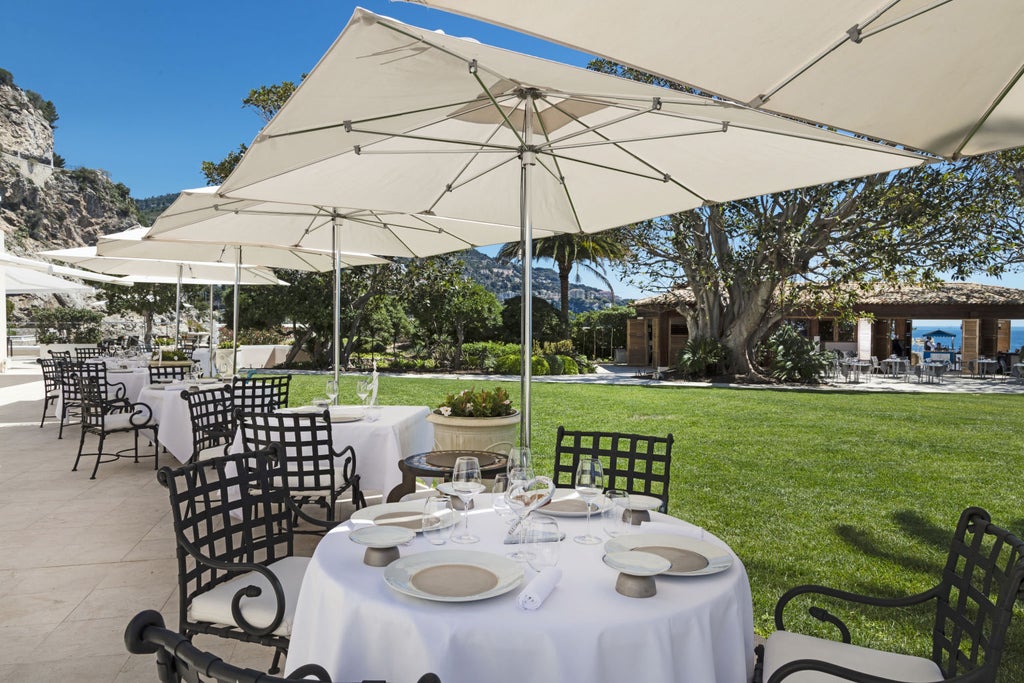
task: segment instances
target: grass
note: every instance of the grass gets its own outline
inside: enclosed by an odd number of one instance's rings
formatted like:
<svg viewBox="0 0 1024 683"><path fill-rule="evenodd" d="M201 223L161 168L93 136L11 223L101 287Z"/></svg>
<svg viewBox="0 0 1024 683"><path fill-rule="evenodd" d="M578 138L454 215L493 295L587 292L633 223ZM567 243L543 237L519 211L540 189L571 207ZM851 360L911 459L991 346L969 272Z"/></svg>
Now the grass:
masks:
<svg viewBox="0 0 1024 683"><path fill-rule="evenodd" d="M820 583L875 595L907 595L932 587L941 572L950 535L962 509L973 504L988 509L996 523L1024 535L1024 395L884 394L534 383L532 445L542 471L550 473L556 427L674 435L670 514L704 527L727 542L741 558L749 575L754 601L755 630L763 636L772 632L774 603L787 588L804 583ZM931 631L926 612L907 613L908 626L898 627L885 612L849 622L857 644L929 656L929 640L914 635ZM470 386L494 386L496 382L381 377L379 403L434 406L446 393ZM1017 611L1000 681L1024 681L1024 610ZM324 376L295 376L292 385L292 405L305 403L323 392ZM786 616L794 631L825 633L791 606ZM340 402L356 403L355 376L342 376ZM518 383L503 383L518 404Z"/></svg>

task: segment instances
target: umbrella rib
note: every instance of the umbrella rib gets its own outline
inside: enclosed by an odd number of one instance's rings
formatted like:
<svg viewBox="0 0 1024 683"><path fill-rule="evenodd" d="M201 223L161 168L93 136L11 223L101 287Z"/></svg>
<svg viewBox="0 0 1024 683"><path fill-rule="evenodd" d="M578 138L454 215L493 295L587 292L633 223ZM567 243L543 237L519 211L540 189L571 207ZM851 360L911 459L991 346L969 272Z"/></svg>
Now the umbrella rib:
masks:
<svg viewBox="0 0 1024 683"><path fill-rule="evenodd" d="M518 159L518 154L508 158L457 183L453 183L447 186L445 191L432 206L430 210L432 210L444 195L444 193L450 192L460 188L500 168L505 165Z"/></svg>
<svg viewBox="0 0 1024 683"><path fill-rule="evenodd" d="M979 117L972 127L964 137L954 152L954 159L958 158L962 153L962 151L974 136L991 116L994 111L998 107L1013 88L1014 88L1024 75L1024 65L1022 65L994 100L981 117Z"/></svg>
<svg viewBox="0 0 1024 683"><path fill-rule="evenodd" d="M620 139L616 140L609 139L596 142L592 142L578 143L570 145L558 145L557 150L577 149L607 145L617 145L631 143L696 136L712 134L718 134L723 132L723 127L719 127L713 130L695 131L680 133Z"/></svg>
<svg viewBox="0 0 1024 683"><path fill-rule="evenodd" d="M653 106L646 109L639 109L612 120L593 126L584 124L578 120L576 121L585 127L583 130L573 132L555 140L551 140L545 128L545 136L547 143L539 147L553 147L558 145L560 148L562 143L573 138L630 120L637 117L657 110L659 106L656 102ZM545 95L544 100L549 102L553 108L557 108L555 104ZM613 103L610 107L617 107ZM557 111L562 111L559 107Z"/></svg>
<svg viewBox="0 0 1024 683"><path fill-rule="evenodd" d="M545 165L541 160L540 154L534 156L543 169L553 176L562 188L575 222L577 229L582 232L582 224L569 189L565 182L564 176L558 158L552 155L552 160L555 166L554 172ZM552 144L549 132L541 116L537 107L536 99L531 98L530 104L537 115L537 119L540 125L545 141L545 147ZM546 102L553 105L547 97L542 95Z"/></svg>
<svg viewBox="0 0 1024 683"><path fill-rule="evenodd" d="M854 41L859 43L864 39L875 35L925 14L953 1L954 0L938 0L931 5L920 8L898 19L869 31L863 31L859 25L850 29L853 34L851 37ZM871 23L880 18L881 14L876 14L868 21L863 24L865 28Z"/></svg>
<svg viewBox="0 0 1024 683"><path fill-rule="evenodd" d="M440 138L429 136L422 136L406 133L385 132L352 128L350 132L354 132L387 137L422 141L443 143L456 145L479 146L499 151L518 153L518 148L505 145L491 144L487 144L477 141L462 140L447 138ZM383 153L381 152L370 152L365 150L360 146L356 146L356 153Z"/></svg>

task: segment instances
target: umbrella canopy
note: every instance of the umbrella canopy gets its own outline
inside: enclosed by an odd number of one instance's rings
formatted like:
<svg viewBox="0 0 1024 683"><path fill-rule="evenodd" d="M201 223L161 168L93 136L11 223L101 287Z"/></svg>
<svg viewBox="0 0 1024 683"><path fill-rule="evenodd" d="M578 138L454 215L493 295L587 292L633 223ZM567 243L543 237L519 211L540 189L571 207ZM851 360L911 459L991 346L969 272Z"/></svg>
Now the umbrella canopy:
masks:
<svg viewBox="0 0 1024 683"><path fill-rule="evenodd" d="M957 336L956 334L948 332L941 329L937 329L932 331L923 333L919 333L917 336L924 337L945 337L952 338Z"/></svg>
<svg viewBox="0 0 1024 683"><path fill-rule="evenodd" d="M343 33L255 141L219 191L227 197L318 206L360 206L520 226L522 254L532 254L533 226L561 232L593 232L705 204L922 164L919 156L720 102L570 67L412 27L358 9ZM528 446L531 330L530 258L524 258L522 440Z"/></svg>
<svg viewBox="0 0 1024 683"><path fill-rule="evenodd" d="M85 280L109 283L119 283L119 278L90 271L56 265L52 263L20 257L7 253L0 250L0 266L12 266L57 276L72 277Z"/></svg>
<svg viewBox="0 0 1024 683"><path fill-rule="evenodd" d="M5 281L5 286L7 295L30 294L45 294L71 292L87 294L94 291L92 287L76 283L35 270L13 266L6 266L1 268Z"/></svg>
<svg viewBox="0 0 1024 683"><path fill-rule="evenodd" d="M951 158L1024 145L1024 4L1017 0L954 1L946 0L846 0L837 3L814 0L781 0L760 3L747 0L660 0L625 11L621 3L610 0L525 0L513 3L496 0L415 0L420 4L441 8L539 36L759 108L823 123Z"/></svg>
<svg viewBox="0 0 1024 683"><path fill-rule="evenodd" d="M219 195L219 186L185 190L156 220L146 237L165 240L215 240L242 245L273 245L331 251L335 236L332 228L338 226L340 246L350 245L365 253L403 257L423 257L519 239L519 227L450 219L422 214L406 214L389 211L373 211L269 201L230 199Z"/></svg>
<svg viewBox="0 0 1024 683"><path fill-rule="evenodd" d="M152 258L122 258L97 255L97 247L77 247L39 252L41 256L74 264L93 271L108 274L160 278L156 281L177 282L180 267L182 282L187 284L191 281L204 284L231 283L235 281L235 266L230 264L203 262L174 261ZM241 283L249 285L255 284L270 285L287 284L277 278L271 270L263 267L243 265L241 273Z"/></svg>
<svg viewBox="0 0 1024 683"><path fill-rule="evenodd" d="M150 238L150 228L141 227L122 232L103 236L97 242L96 255L124 258L164 259L174 261L226 263L232 265L238 262L274 268L308 271L325 272L334 268L334 255L330 251L262 244L249 244L245 245L214 241L218 233L207 229L204 240L199 241L178 239L166 240ZM367 254L339 253L342 267L388 263L385 259Z"/></svg>

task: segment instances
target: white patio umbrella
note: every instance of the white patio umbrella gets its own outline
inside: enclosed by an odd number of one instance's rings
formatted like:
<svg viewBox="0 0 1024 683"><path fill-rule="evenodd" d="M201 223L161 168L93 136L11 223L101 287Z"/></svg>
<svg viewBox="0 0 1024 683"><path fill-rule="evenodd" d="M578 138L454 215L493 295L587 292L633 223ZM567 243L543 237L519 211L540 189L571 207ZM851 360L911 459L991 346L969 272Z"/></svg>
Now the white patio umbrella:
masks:
<svg viewBox="0 0 1024 683"><path fill-rule="evenodd" d="M175 282L177 286L175 321L175 344L179 341L180 322L181 290L182 284L236 284L235 318L235 338L237 338L237 289L239 285L287 285L268 268L243 264L229 264L206 262L177 261L155 258L123 258L97 255L97 247L79 247L40 252L41 256L72 263L94 271L132 277L132 281L156 283Z"/></svg>
<svg viewBox="0 0 1024 683"><path fill-rule="evenodd" d="M947 157L976 154L1024 145L1024 4L1017 0L846 0L837 3L814 0L776 0L768 3L745 0L664 0L648 2L628 10L614 0L522 0L511 4L502 0L415 0L419 4L441 8L542 37L762 109L823 123Z"/></svg>
<svg viewBox="0 0 1024 683"><path fill-rule="evenodd" d="M223 225L219 229L208 224L190 233L200 239L192 240L176 234L174 239L161 239L159 234L154 237L149 228L138 228L101 237L96 246L98 255L234 263L237 271L243 262L264 266L318 272L334 271L335 301L334 347L335 351L335 381L338 375L337 365L340 334L338 319L340 304L340 270L344 267L387 263L387 260L372 255L320 250L280 244L247 243L233 243L226 240L228 230ZM253 231L252 218L233 213L232 218L242 234L247 234L250 240L257 238ZM239 289L236 282L233 300L233 332L236 339L239 313ZM210 197L211 193L200 190L185 190L168 210L172 209L182 198L193 193L203 197ZM235 346L232 371L237 371L237 346Z"/></svg>
<svg viewBox="0 0 1024 683"><path fill-rule="evenodd" d="M921 164L920 156L723 103L562 65L413 27L358 9L343 33L255 141L219 192L226 197L325 206L362 206L519 226L522 254L532 254L533 224L547 230L593 232L701 205ZM529 443L531 318L530 257L524 257L522 402L524 446Z"/></svg>
<svg viewBox="0 0 1024 683"><path fill-rule="evenodd" d="M93 288L42 272L15 266L5 266L1 268L5 282L5 287L7 295L32 294L39 295L70 292L86 294L93 292Z"/></svg>

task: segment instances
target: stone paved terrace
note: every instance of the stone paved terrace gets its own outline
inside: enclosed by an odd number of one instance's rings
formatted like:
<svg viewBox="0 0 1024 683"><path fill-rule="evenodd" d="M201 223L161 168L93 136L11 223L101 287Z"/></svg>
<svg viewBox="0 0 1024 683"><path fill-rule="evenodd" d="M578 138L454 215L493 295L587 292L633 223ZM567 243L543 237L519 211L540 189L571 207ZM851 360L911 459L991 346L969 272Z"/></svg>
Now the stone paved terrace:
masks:
<svg viewBox="0 0 1024 683"><path fill-rule="evenodd" d="M89 481L89 469L70 472L80 430L66 428L64 441L56 440L56 423L49 419L44 429L38 427L43 389L40 370L30 358L14 358L9 372L0 378L0 681L156 681L153 658L128 655L121 638L129 618L142 609L158 608L172 628L177 624L176 579L172 525L165 491L157 483L150 460L104 465L95 481ZM1012 382L951 377L944 384L924 384L878 377L856 384L829 385L821 390L1019 393L1024 387ZM236 664L266 670L273 656L268 648L199 635L195 643ZM572 381L679 386L687 384L637 378L633 368L609 367L594 375L574 378L542 378L538 381ZM299 536L300 553L311 554L315 538ZM176 462L164 453L160 465ZM111 445L127 446L127 436Z"/></svg>

